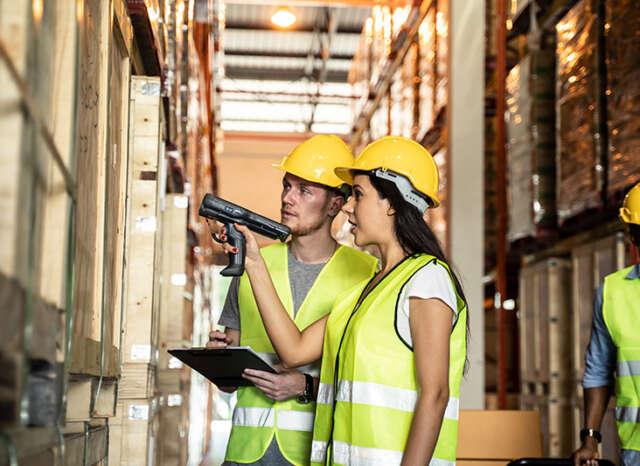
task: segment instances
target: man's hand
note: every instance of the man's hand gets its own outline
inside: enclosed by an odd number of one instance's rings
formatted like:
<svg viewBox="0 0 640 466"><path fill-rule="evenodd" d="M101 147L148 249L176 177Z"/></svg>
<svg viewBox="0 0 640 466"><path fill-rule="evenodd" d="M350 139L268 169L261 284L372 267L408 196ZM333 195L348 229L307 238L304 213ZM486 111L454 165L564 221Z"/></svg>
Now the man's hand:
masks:
<svg viewBox="0 0 640 466"><path fill-rule="evenodd" d="M598 445L596 439L592 437L587 437L581 447L573 453L572 458L575 466L587 465L588 466L598 466L598 460L599 456L598 449Z"/></svg>
<svg viewBox="0 0 640 466"><path fill-rule="evenodd" d="M206 345L207 348L225 348L231 345L232 342L230 337L226 333L218 331L211 331L209 335L209 340Z"/></svg>
<svg viewBox="0 0 640 466"><path fill-rule="evenodd" d="M269 398L275 401L284 401L296 397L304 391L305 387L305 378L304 374L294 369L281 369L278 374L273 374L268 372L250 369L245 369L243 373L243 377L251 382Z"/></svg>

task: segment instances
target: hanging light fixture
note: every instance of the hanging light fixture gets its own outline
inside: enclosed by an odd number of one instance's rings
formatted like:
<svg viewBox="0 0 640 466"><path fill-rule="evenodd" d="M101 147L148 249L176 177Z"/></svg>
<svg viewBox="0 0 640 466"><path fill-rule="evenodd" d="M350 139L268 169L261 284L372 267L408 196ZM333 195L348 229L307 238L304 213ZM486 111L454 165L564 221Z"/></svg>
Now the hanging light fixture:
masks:
<svg viewBox="0 0 640 466"><path fill-rule="evenodd" d="M297 18L290 8L283 6L279 6L270 19L272 23L279 27L286 28L294 24Z"/></svg>

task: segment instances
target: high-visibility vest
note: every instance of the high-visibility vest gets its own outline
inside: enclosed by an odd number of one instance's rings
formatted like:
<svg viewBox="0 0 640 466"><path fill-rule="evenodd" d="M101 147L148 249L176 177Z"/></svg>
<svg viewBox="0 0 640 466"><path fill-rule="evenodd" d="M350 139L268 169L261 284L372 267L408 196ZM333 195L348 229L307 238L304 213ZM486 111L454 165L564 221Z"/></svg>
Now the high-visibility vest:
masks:
<svg viewBox="0 0 640 466"><path fill-rule="evenodd" d="M640 298L640 279L626 279L633 266L605 276L603 291L603 318L617 350L616 393L616 420L622 449L640 450Z"/></svg>
<svg viewBox="0 0 640 466"><path fill-rule="evenodd" d="M419 389L416 377L413 351L399 336L396 326L396 307L402 288L419 269L435 259L432 255L420 254L406 258L384 277L357 306L366 283L338 298L328 320L325 335L320 382L313 436L311 463L315 465L327 464L354 465L400 465L412 422ZM466 329L467 311L465 302L457 294L458 317L450 337L449 398L431 465L454 465L456 453L460 384L466 357ZM438 262L448 270L447 264Z"/></svg>
<svg viewBox="0 0 640 466"><path fill-rule="evenodd" d="M263 456L274 436L284 457L295 465L309 465L311 438L315 408L315 403L299 403L296 398L280 402L273 401L256 388L252 387L238 387L237 404L233 414L232 429L226 453L226 460L243 463L255 462ZM298 328L302 330L329 312L336 296L342 291L370 278L375 271L377 260L371 256L348 247L340 246L320 273L301 305L294 320ZM273 364L279 362L263 325L246 272L240 279L238 295L241 329L240 344L251 348ZM287 245L280 243L260 249L279 297L289 315L293 316L293 301L288 272ZM319 373L319 361L297 369L317 377Z"/></svg>

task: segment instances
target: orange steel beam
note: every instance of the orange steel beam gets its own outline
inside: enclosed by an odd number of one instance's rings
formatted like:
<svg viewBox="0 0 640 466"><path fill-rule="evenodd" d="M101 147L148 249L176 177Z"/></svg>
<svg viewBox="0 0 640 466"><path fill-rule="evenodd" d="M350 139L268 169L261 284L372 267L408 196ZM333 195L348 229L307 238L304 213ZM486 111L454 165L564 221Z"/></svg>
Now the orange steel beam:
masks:
<svg viewBox="0 0 640 466"><path fill-rule="evenodd" d="M506 409L507 360L506 339L506 317L503 303L507 296L506 262L507 246L506 232L507 226L506 183L505 116L505 99L506 91L505 87L506 73L506 0L497 0L497 63L496 78L497 82L496 103L496 136L497 172L497 204L498 214L497 237L497 278L496 282L498 297L497 304L498 310L498 409Z"/></svg>

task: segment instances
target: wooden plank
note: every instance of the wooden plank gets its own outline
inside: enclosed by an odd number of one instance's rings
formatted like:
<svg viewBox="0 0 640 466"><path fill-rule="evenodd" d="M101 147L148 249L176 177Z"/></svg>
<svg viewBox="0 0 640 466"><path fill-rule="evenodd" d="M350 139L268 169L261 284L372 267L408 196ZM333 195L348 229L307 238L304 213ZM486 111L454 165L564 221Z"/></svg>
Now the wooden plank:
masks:
<svg viewBox="0 0 640 466"><path fill-rule="evenodd" d="M575 248L572 252L572 303L573 321L571 337L573 353L573 377L577 380L583 376L585 352L590 336L592 322L594 293L598 285L595 281L595 272L593 258L593 244L587 244Z"/></svg>
<svg viewBox="0 0 640 466"><path fill-rule="evenodd" d="M126 55L131 57L131 51L133 39L133 29L126 4L126 0L114 0L114 15L117 26L123 39L124 44L126 48Z"/></svg>
<svg viewBox="0 0 640 466"><path fill-rule="evenodd" d="M548 282L548 301L544 305L548 310L548 352L549 362L548 366L549 374L549 392L553 396L563 399L571 395L571 385L566 381L572 381L572 363L571 358L566 356L571 355L571 326L572 322L571 301L571 261L560 259L551 259L546 262L546 271Z"/></svg>
<svg viewBox="0 0 640 466"><path fill-rule="evenodd" d="M26 268L27 240L25 220L26 216L21 215L21 207L25 205L26 198L21 197L22 172L21 153L23 144L22 139L24 123L20 92L11 79L7 68L3 62L0 66L0 102L0 158L0 245L0 271L9 277L18 277L22 285L26 284ZM30 2L22 0L11 2L7 1L0 3L0 29L1 39L6 45L10 58L20 75L24 77L26 65L29 29L28 25Z"/></svg>
<svg viewBox="0 0 640 466"><path fill-rule="evenodd" d="M34 427L30 428L22 427L11 429L5 431L9 437L18 459L18 464L32 466L57 466L62 464L59 459L54 448L59 445L59 436L55 427L50 426L48 427ZM0 441L0 464L6 465L10 464L10 459L9 452L6 440Z"/></svg>
<svg viewBox="0 0 640 466"><path fill-rule="evenodd" d="M162 268L162 282L159 319L159 344L158 367L160 371L170 370L169 363L173 358L167 353L167 349L178 347L182 347L185 334L183 312L184 314L183 297L186 280L187 218L188 197L181 195L171 194L166 197L165 208L163 215L163 226L162 249L163 253Z"/></svg>
<svg viewBox="0 0 640 466"><path fill-rule="evenodd" d="M50 102L46 115L54 141L64 164L70 172L74 110L73 105L76 82L71 78L75 76L76 56L76 9L73 3L59 0L45 3L42 18L42 29L50 29L49 39L40 38L38 47L40 56L50 58L51 63L46 74L51 79L45 80L37 78L43 75L44 70L34 73L34 84L41 103L45 98ZM46 189L39 209L42 220L42 232L39 251L39 289L42 296L60 308L65 308L67 276L65 269L68 239L68 215L70 198L65 188L65 182L58 166L52 163L51 155L47 154Z"/></svg>
<svg viewBox="0 0 640 466"><path fill-rule="evenodd" d="M154 395L156 384L156 369L154 365L146 363L123 363L121 380L118 391L119 397L130 399L147 399Z"/></svg>
<svg viewBox="0 0 640 466"><path fill-rule="evenodd" d="M548 456L555 457L569 457L573 451L572 445L573 441L572 406L571 401L569 397L549 397L548 401L549 431L549 447Z"/></svg>
<svg viewBox="0 0 640 466"><path fill-rule="evenodd" d="M165 396L161 400L158 416L159 424L158 432L157 463L166 466L180 466L186 463L188 446L187 443L188 438L187 434L189 425L189 411L188 394L184 393L176 393Z"/></svg>
<svg viewBox="0 0 640 466"><path fill-rule="evenodd" d="M159 183L159 161L161 153L160 120L160 94L159 79L134 76L131 80L129 135L129 192L126 235L123 329L122 335L123 373L119 395L131 398L149 398L155 386L154 368L157 343L157 311L160 289L157 282L159 271L156 265L161 247L158 237L161 224L159 195L163 184Z"/></svg>
<svg viewBox="0 0 640 466"><path fill-rule="evenodd" d="M126 192L128 163L128 136L130 61L119 33L114 26L112 33L110 63L109 131L107 195L107 218L105 248L106 267L105 272L105 321L109 323L105 327L105 341L119 347L120 343L120 322L122 298L122 274L124 263L124 235Z"/></svg>
<svg viewBox="0 0 640 466"><path fill-rule="evenodd" d="M75 268L74 311L74 333L96 341L100 340L104 243L104 215L105 207L106 157L108 118L108 78L111 14L110 3L97 0L88 0L80 4L78 28L78 72L82 79L78 86L76 130L75 134L77 186ZM72 354L72 365L82 371L82 365L73 360L84 357L75 348Z"/></svg>
<svg viewBox="0 0 640 466"><path fill-rule="evenodd" d="M76 433L65 435L65 460L64 464L67 466L74 466L95 465L107 456L109 431L107 426L89 427L87 432Z"/></svg>
<svg viewBox="0 0 640 466"><path fill-rule="evenodd" d="M82 374L99 376L102 356L101 343L100 341L93 340L74 333L72 336L72 349L69 367L69 373L74 374ZM104 352L104 362L102 365L102 375L105 377L114 377L118 376L120 372L119 361L119 349L112 345L108 345L105 341Z"/></svg>
<svg viewBox="0 0 640 466"><path fill-rule="evenodd" d="M71 377L68 383L67 394L66 414L65 418L66 422L82 421L87 420L91 417L92 379L85 377Z"/></svg>
<svg viewBox="0 0 640 466"><path fill-rule="evenodd" d="M533 372L534 368L533 325L533 297L532 274L529 268L523 268L520 275L519 292L520 333L520 362L521 380L522 382L534 380L535 376Z"/></svg>

